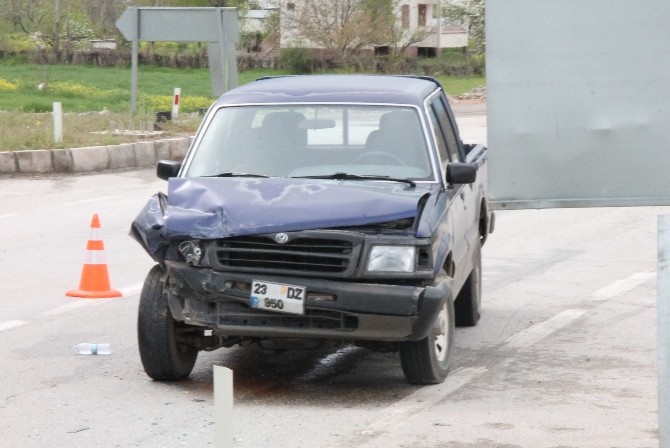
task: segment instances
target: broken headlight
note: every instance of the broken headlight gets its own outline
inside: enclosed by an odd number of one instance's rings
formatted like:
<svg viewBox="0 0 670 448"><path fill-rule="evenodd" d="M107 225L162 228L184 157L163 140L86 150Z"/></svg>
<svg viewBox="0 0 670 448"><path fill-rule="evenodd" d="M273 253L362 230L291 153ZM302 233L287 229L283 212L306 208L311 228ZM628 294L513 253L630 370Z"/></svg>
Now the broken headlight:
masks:
<svg viewBox="0 0 670 448"><path fill-rule="evenodd" d="M194 266L198 266L203 256L203 252L200 241L194 240L190 240L188 241L184 241L178 245L178 251L182 256L187 263Z"/></svg>

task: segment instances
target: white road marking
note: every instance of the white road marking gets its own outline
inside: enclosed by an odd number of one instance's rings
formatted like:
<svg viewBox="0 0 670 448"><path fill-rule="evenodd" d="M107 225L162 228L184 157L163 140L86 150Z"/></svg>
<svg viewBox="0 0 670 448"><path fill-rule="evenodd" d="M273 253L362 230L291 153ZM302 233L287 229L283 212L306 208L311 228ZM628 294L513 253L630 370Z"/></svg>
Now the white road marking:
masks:
<svg viewBox="0 0 670 448"><path fill-rule="evenodd" d="M624 294L649 281L656 277L656 272L639 272L621 280L616 281L605 287L595 292L590 300L606 300Z"/></svg>
<svg viewBox="0 0 670 448"><path fill-rule="evenodd" d="M81 308L87 306L98 303L108 299L75 299L76 301L71 302L43 312L38 314L38 317L53 316L60 315L75 309Z"/></svg>
<svg viewBox="0 0 670 448"><path fill-rule="evenodd" d="M123 297L127 297L135 295L140 293L142 289L143 285L144 284L137 284L139 285L135 285L124 288L118 290L122 293Z"/></svg>
<svg viewBox="0 0 670 448"><path fill-rule="evenodd" d="M18 320L11 320L13 321L9 321L0 323L0 332L3 331L19 327L27 323L26 321Z"/></svg>
<svg viewBox="0 0 670 448"><path fill-rule="evenodd" d="M139 293L142 289L142 285L135 285L120 289L123 296L122 298L81 299L75 299L71 302L61 305L49 310L44 311L36 315L35 318L58 316L74 310L88 306L98 305L112 301L121 299L133 296ZM17 321L9 321L3 324L0 324L0 331L10 329L28 323L27 321Z"/></svg>
<svg viewBox="0 0 670 448"><path fill-rule="evenodd" d="M381 411L381 417L373 422L363 434L372 438L359 447L376 447L375 438L389 428L405 424L410 416L417 414L428 408L436 406L450 395L462 387L474 381L488 371L487 367L480 366L458 369L452 372L442 384L433 386L426 386ZM514 349L518 351L529 347L546 338L555 332L569 325L586 313L586 309L568 309L542 322L523 330L511 337L495 351Z"/></svg>
<svg viewBox="0 0 670 448"><path fill-rule="evenodd" d="M547 337L558 330L569 325L586 313L586 309L568 309L554 316L547 320L532 326L523 330L509 338L507 340L502 347L520 350L527 348Z"/></svg>
<svg viewBox="0 0 670 448"><path fill-rule="evenodd" d="M93 198L83 199L76 201L62 203L61 206L69 207L72 206L77 206L89 203L96 203L113 199L116 199L122 197L118 195L109 195L107 196L100 196Z"/></svg>
<svg viewBox="0 0 670 448"><path fill-rule="evenodd" d="M8 218L13 217L20 216L19 214L15 213L10 213L8 214L0 214L0 219L4 218Z"/></svg>
<svg viewBox="0 0 670 448"><path fill-rule="evenodd" d="M119 300L139 294L142 288L141 284L119 289L122 294L122 298L114 298L76 299L76 301L61 305L53 309L40 313L39 316L50 316L63 314L69 311L91 305L95 305L105 303L112 301Z"/></svg>
<svg viewBox="0 0 670 448"><path fill-rule="evenodd" d="M484 367L474 367L458 369L450 373L445 382L439 385L429 386L425 386L413 393L384 409L380 412L381 417L372 423L362 434L374 436L391 427L402 425L412 415L420 413L424 410L435 406L445 399L449 395L484 374L488 369ZM359 446L363 447L371 446L372 440Z"/></svg>
<svg viewBox="0 0 670 448"><path fill-rule="evenodd" d="M400 421L406 419L408 414L418 413L423 409L434 406L445 399L446 397L485 373L488 369L484 367L473 367L458 369L450 373L444 383L440 385L428 386L422 388L385 409L381 413L385 416L377 422L376 429L381 429L384 427L396 425Z"/></svg>

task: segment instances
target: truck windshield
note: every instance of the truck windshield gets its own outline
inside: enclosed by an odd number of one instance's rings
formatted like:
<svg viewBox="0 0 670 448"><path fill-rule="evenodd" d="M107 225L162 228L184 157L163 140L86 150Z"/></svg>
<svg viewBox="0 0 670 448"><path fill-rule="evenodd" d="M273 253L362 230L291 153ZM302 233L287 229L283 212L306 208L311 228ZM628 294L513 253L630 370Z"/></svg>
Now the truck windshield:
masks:
<svg viewBox="0 0 670 448"><path fill-rule="evenodd" d="M423 126L416 108L395 106L301 105L292 107L282 106L239 106L219 108L203 129L199 143L185 164L185 176L213 176L230 173L276 177L294 177L327 176L337 172L363 176L381 176L417 180L434 180L433 171Z"/></svg>

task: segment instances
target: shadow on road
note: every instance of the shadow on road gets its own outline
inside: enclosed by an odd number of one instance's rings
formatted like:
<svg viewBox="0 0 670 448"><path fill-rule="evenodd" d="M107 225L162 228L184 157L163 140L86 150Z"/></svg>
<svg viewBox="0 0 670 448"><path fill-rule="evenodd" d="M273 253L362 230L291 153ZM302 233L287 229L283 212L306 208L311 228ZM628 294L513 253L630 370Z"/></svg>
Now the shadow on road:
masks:
<svg viewBox="0 0 670 448"><path fill-rule="evenodd" d="M266 405L294 405L358 407L369 407L370 402L380 406L391 404L415 391L418 387L406 383L396 353L380 353L349 345L308 350L289 350L277 352L263 350L257 347L222 349L208 353L201 352L193 373L188 380L170 384L174 387L196 395L202 394L206 401L212 398L213 380L213 366L218 364L234 371L234 387L235 401L251 404L261 402Z"/></svg>

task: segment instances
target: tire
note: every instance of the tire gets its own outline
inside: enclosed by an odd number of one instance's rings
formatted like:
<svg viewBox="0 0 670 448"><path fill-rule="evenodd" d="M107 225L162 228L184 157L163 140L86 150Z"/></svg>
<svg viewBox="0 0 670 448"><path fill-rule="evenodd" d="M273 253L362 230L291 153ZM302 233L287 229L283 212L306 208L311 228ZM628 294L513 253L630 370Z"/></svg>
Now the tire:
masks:
<svg viewBox="0 0 670 448"><path fill-rule="evenodd" d="M162 381L170 381L183 379L190 374L195 364L198 352L197 348L179 341L178 336L181 329L190 328L189 326L174 320L170 311L164 287L166 276L164 270L157 264L150 271L146 277L139 301L138 324L138 341L140 356L144 369L148 376L155 380Z"/></svg>
<svg viewBox="0 0 670 448"><path fill-rule="evenodd" d="M473 268L457 297L454 304L455 310L455 322L457 327L471 327L477 325L481 315L481 243L477 240L473 258Z"/></svg>
<svg viewBox="0 0 670 448"><path fill-rule="evenodd" d="M454 308L452 298L448 297L444 306L436 318L434 325L427 337L418 341L405 341L400 343L398 347L402 369L406 379L409 383L422 385L431 384L439 384L447 377L451 361L454 341Z"/></svg>

